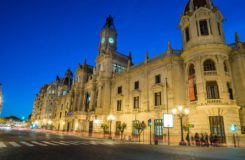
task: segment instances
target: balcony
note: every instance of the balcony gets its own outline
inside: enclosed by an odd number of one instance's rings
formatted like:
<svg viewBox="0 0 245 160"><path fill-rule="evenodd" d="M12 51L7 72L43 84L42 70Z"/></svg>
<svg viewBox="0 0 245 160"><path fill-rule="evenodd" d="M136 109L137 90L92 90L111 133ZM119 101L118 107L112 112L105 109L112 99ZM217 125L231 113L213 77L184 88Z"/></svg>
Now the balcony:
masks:
<svg viewBox="0 0 245 160"><path fill-rule="evenodd" d="M207 99L207 104L221 104L221 99Z"/></svg>
<svg viewBox="0 0 245 160"><path fill-rule="evenodd" d="M217 75L217 71L204 71L204 75L207 76L213 76Z"/></svg>

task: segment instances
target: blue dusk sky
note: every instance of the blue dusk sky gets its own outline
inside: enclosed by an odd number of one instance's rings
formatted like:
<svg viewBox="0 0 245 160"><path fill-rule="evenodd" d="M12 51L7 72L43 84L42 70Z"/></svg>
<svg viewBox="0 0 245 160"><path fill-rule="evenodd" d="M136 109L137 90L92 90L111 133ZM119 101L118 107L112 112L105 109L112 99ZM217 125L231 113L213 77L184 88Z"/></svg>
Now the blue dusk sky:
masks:
<svg viewBox="0 0 245 160"><path fill-rule="evenodd" d="M179 21L188 0L0 0L0 81L3 85L3 116L15 115L20 117L27 116L31 113L35 96L43 85L54 81L56 75L62 76L69 67L74 73L79 63L82 63L86 57L88 64L95 65L95 59L98 52L99 40L99 34L107 16L111 14L114 19L115 24L118 34L118 51L127 54L132 51L134 63L138 63L144 60L146 51L148 51L150 57L166 51L168 40L174 49L182 49L181 33L178 27ZM245 0L213 0L213 2L218 8L224 16L225 20L223 25L225 33L226 40L228 44L234 42L234 32L239 32L241 39L245 41Z"/></svg>

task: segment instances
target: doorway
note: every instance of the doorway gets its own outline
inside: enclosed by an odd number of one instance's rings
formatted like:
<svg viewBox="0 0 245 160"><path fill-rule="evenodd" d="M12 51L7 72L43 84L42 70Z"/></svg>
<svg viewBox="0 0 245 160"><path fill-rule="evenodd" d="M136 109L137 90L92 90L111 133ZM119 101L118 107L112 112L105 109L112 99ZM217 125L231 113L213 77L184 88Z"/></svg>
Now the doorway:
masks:
<svg viewBox="0 0 245 160"><path fill-rule="evenodd" d="M89 121L89 136L92 136L93 128L93 121Z"/></svg>
<svg viewBox="0 0 245 160"><path fill-rule="evenodd" d="M210 129L211 135L216 135L218 138L218 142L221 143L226 143L226 139L225 135L224 124L223 116L211 116L209 117Z"/></svg>

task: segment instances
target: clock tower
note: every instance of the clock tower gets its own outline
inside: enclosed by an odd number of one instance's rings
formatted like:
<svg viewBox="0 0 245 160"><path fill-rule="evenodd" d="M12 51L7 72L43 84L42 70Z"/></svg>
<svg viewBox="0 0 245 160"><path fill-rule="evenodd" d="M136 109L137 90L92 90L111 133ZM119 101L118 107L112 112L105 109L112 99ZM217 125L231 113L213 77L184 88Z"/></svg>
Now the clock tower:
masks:
<svg viewBox="0 0 245 160"><path fill-rule="evenodd" d="M109 15L106 20L106 22L100 34L100 40L99 51L99 55L106 54L112 54L116 51L117 47L117 35L113 20L113 18Z"/></svg>

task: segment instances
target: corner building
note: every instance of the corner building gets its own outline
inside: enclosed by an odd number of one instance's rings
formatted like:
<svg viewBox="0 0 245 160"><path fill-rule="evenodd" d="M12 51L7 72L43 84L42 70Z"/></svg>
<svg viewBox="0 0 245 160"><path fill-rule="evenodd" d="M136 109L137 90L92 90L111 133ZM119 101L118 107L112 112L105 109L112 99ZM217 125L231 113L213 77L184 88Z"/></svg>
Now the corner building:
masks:
<svg viewBox="0 0 245 160"><path fill-rule="evenodd" d="M149 59L147 52L144 61L133 66L131 54L127 55L122 54L117 51L117 34L112 17L108 17L104 26L100 34L100 44L95 67L88 65L85 60L83 64L78 66L75 80L66 95L60 95L55 98L54 115L52 121L55 129L59 130L84 132L89 134L102 133L98 119L102 123L109 123L106 117L110 114L114 115L116 119L112 123L112 133L113 137L118 135L117 125L121 123L127 123L127 128L124 133L125 137L133 136L138 134L132 124L143 121L147 124L148 119L152 119L153 123L152 130L152 134L163 142L166 142L167 129L162 127L163 123L162 118L164 113L171 113L171 110L179 105L183 105L186 108L190 109L190 114L184 118L183 123L185 126L191 124L190 134L194 136L195 133L204 133L217 135L220 143L229 144L233 143L233 135L230 130L232 124L237 125L237 133L241 144L245 142L245 98L245 43L241 42L238 33L235 34L235 43L230 45L226 44L222 25L223 17L219 10L214 6L211 0L191 0L187 3L180 21L179 27L182 33L183 46L183 50L173 50L169 42L167 51ZM180 131L179 118L174 115L174 128L170 128L170 138L171 143L178 143L180 139ZM144 132L144 140L149 140L150 129L147 127ZM184 131L185 136L188 133Z"/></svg>

